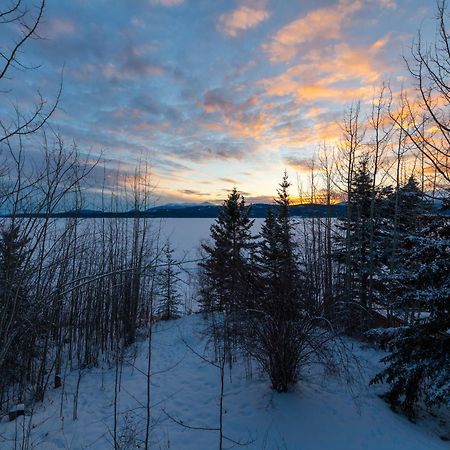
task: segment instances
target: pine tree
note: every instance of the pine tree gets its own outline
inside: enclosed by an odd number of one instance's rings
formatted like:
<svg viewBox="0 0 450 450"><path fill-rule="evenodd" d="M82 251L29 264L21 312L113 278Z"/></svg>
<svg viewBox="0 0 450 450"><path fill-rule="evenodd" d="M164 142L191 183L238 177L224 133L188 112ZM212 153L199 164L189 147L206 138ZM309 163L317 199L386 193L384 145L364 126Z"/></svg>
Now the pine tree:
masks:
<svg viewBox="0 0 450 450"><path fill-rule="evenodd" d="M254 246L251 230L254 222L249 216L249 208L245 203L243 196L234 188L225 201L217 219L211 227L212 244L203 244L202 248L205 253L205 260L200 265L202 271L201 276L200 304L203 311L218 311L235 312L246 307L248 288L246 281L249 269L249 258Z"/></svg>
<svg viewBox="0 0 450 450"><path fill-rule="evenodd" d="M259 266L265 290L263 309L278 314L284 314L288 317L294 317L297 313L299 273L296 258L295 245L293 235L293 223L289 213L290 201L288 191L290 184L285 171L278 193L278 197L275 200L277 206L275 214L270 208L261 230Z"/></svg>
<svg viewBox="0 0 450 450"><path fill-rule="evenodd" d="M304 351L307 347L306 341L311 330L311 322L302 309L299 287L300 282L296 256L292 218L289 213L290 201L288 191L290 184L285 172L279 189L276 201L276 211L269 210L261 229L258 262L261 291L261 300L257 309L247 317L247 350L260 364L262 368L270 377L273 389L279 392L286 392L290 386L297 381L299 367L302 361Z"/></svg>
<svg viewBox="0 0 450 450"><path fill-rule="evenodd" d="M379 204L382 198L381 193L373 189L373 180L367 165L367 160L362 158L353 177L348 195L347 216L339 220L338 229L341 233L336 239L335 259L341 266L343 271L341 279L337 286L338 308L337 314L346 331L352 334L357 334L370 328L372 309L373 292L371 278L381 263L381 252ZM375 215L372 209L375 199Z"/></svg>
<svg viewBox="0 0 450 450"><path fill-rule="evenodd" d="M173 255L174 251L171 247L168 241L164 248L164 265L159 274L158 279L158 285L159 303L157 309L157 315L162 320L170 320L178 318L180 315L180 311L181 295L178 290L179 276L180 272L176 270L175 261Z"/></svg>
<svg viewBox="0 0 450 450"><path fill-rule="evenodd" d="M439 216L432 213L416 181L411 177L407 184L400 188L397 196L398 214L400 218L396 237L395 254L390 257L388 270L380 279L385 297L390 299L393 317L403 321L404 326L395 330L392 337L390 331L384 333L392 338L389 345L392 353L383 359L387 367L373 379L372 383L386 381L391 385L387 397L394 407L400 406L411 419L415 416L417 403L423 399L428 406L450 402L450 337L448 333L450 325L450 219L446 216Z"/></svg>
<svg viewBox="0 0 450 450"><path fill-rule="evenodd" d="M377 283L377 303L388 311L389 319L402 316L403 320L408 321L408 311L413 312L415 303L407 300L408 296L414 295L416 288L414 284L415 275L412 270L415 261L410 262L412 246L411 240L422 235L422 229L430 219L431 205L424 199L424 195L414 177L410 177L407 183L389 194L386 200L386 206L384 210L386 217L384 243L386 249L385 254L385 267L380 273Z"/></svg>
<svg viewBox="0 0 450 450"><path fill-rule="evenodd" d="M205 254L205 260L200 263L200 272L199 276L200 288L200 308L205 313L217 312L221 313L209 315L210 325L207 331L212 338L217 358L228 361L230 368L238 347L238 342L242 334L242 322L247 310L254 304L254 295L251 291L251 284L253 280L253 271L250 264L254 248L254 239L251 234L251 228L254 222L249 216L249 208L245 203L243 196L234 188L225 201L217 219L211 227L212 244L203 243L202 248Z"/></svg>
<svg viewBox="0 0 450 450"><path fill-rule="evenodd" d="M39 328L37 320L37 310L31 303L28 295L29 289L28 282L30 274L26 266L28 254L27 246L29 241L21 236L21 231L19 225L13 223L7 228L2 230L0 242L0 381L0 392L3 387L16 382L20 380L24 369L35 354L35 334Z"/></svg>

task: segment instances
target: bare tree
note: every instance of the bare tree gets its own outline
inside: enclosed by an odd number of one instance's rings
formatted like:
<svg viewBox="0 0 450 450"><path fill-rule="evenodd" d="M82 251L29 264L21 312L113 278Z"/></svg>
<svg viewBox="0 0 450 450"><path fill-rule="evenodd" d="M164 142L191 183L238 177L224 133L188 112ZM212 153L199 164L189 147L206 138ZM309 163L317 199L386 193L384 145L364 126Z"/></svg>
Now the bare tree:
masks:
<svg viewBox="0 0 450 450"><path fill-rule="evenodd" d="M411 58L406 59L407 66L415 81L415 86L417 97L410 98L405 101L409 120L405 123L398 123L419 152L423 154L432 164L436 170L445 180L450 181L450 118L449 114L450 108L450 35L448 31L448 25L449 17L446 0L439 0L437 7L437 30L434 42L429 43L424 41L420 32L412 47Z"/></svg>
<svg viewBox="0 0 450 450"><path fill-rule="evenodd" d="M17 29L16 35L2 41L0 45L0 88L6 86L10 73L37 69L39 66L28 66L21 57L25 48L30 41L40 38L38 30L42 22L46 4L46 0L40 0L36 6L29 8L24 0L16 0L6 3L0 10L0 29L15 23ZM57 107L62 88L61 82L55 99L50 105L38 90L34 107L30 112L24 113L16 106L14 106L9 118L0 118L0 143L8 140L13 137L30 135L36 132L45 125ZM11 94L10 89L4 88L0 92L2 96ZM8 32L3 35L8 36Z"/></svg>

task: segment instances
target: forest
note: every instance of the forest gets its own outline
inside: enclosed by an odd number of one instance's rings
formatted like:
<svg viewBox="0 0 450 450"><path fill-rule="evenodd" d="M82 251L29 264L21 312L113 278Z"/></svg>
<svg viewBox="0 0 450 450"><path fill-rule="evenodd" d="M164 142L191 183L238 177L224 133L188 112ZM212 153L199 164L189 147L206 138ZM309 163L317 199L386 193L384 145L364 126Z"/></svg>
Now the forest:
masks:
<svg viewBox="0 0 450 450"><path fill-rule="evenodd" d="M173 243L162 237L161 222L146 216L87 218L54 216L61 211L82 210L86 204L86 193L96 178L102 180L97 190L104 211L147 210L154 205L155 191L151 170L151 156L141 161L125 186L105 170L103 157L84 152L51 127L64 89L63 78L53 99L36 92L34 109L24 110L12 105L9 117L0 120L1 177L0 194L1 209L9 215L0 219L0 418L0 448L33 449L33 416L51 396L62 413L64 400L70 403L71 415L66 421L79 419L78 398L88 372L107 368L112 377L112 420L108 434L109 448L165 448L151 440L157 423L154 412L154 353L160 325L176 323L189 315L198 316L198 329L207 344L200 350L187 340L178 344L216 373L218 425L201 427L185 422L175 413L164 410L165 419L188 431L213 432L216 449L250 446L253 441L232 437L225 426L226 380L244 375L239 367L256 367L275 394L290 396L310 364L320 364L331 378L338 375L349 382L354 361L348 342L357 342L382 350L382 367L368 381L370 386L382 385L384 405L414 423L427 410L444 419L441 440L450 440L450 94L450 59L449 12L444 1L438 4L435 42L424 42L419 34L404 62L411 77L399 93L383 82L369 104L355 100L341 113L339 142L334 146L317 144L315 155L307 161L309 185L300 184L283 173L278 186L273 186L274 200L259 228L255 226L251 205L236 185L222 204L207 238L198 247L198 258L180 258ZM40 69L22 64L21 56L29 41L36 38L47 7L44 0L33 10L25 10L20 0L0 7L0 28L15 22L18 32L15 46L1 50L0 93L5 100L13 94L1 87L17 66L27 74ZM142 422L124 436L120 406L122 374L143 342L146 346L145 365L139 398ZM298 218L290 214L301 198L302 203L325 205L325 217ZM42 156L40 165L29 165L27 158L30 145ZM68 401L64 383L71 373L75 378L73 396ZM12 434L2 430L3 422L21 421ZM192 299L183 295L183 284L192 283ZM336 218L331 210L339 203L344 214ZM196 266L187 279L185 266L189 264Z"/></svg>

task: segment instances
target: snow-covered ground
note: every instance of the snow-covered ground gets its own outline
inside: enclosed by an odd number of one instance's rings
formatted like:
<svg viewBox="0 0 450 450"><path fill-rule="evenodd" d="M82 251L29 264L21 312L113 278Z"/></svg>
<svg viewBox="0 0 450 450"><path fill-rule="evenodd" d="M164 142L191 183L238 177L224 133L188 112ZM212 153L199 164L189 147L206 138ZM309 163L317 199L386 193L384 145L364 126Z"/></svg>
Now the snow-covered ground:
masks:
<svg viewBox="0 0 450 450"><path fill-rule="evenodd" d="M254 367L252 378L246 377L246 368L242 362L236 363L230 376L227 371L224 404L225 411L224 433L232 439L248 443L244 448L252 449L327 450L420 450L449 449L449 444L438 437L445 425L431 422L412 423L402 416L392 412L378 394L383 391L383 386L369 387L367 382L379 367L380 352L355 342L348 343L361 362L361 380L352 382L350 387L318 366L310 367L304 372L295 390L286 394L277 394L271 390L267 379ZM203 323L201 315L192 315L173 322L156 324L153 344L151 396L152 414L151 449L208 450L218 448L218 432L187 429L170 419L169 415L192 427L217 428L219 419L219 371L194 354L185 343L202 354L206 343L201 334ZM0 449L15 448L12 440L15 433L22 434L22 424L31 424L31 448L47 450L56 449L111 449L114 418L114 391L115 369L106 367L86 369L80 381L77 420L73 420L74 393L79 372L68 373L63 388L51 390L43 404L37 406L33 416L0 423ZM148 346L144 338L136 347L135 360L130 354L121 377L121 388L118 397L118 435L130 444L122 448L143 448L131 446L134 436L141 440L145 431L146 377Z"/></svg>
<svg viewBox="0 0 450 450"><path fill-rule="evenodd" d="M440 439L441 434L450 437L450 422L429 416L415 424L392 411L378 395L385 390L385 386L368 386L368 381L380 368L381 352L354 342L348 343L361 364L361 378L356 377L349 386L318 366L307 367L294 391L287 394L274 394L266 377L253 367L251 379L247 376L248 368L241 362L236 363L231 374L227 371L224 405L224 433L231 439L249 444L241 448L260 450L284 449L295 450L395 450L419 450L450 449L450 444ZM218 431L188 429L170 420L169 415L190 427L217 428L219 420L220 371L198 357L186 346L186 342L199 353L204 353L205 342L200 333L204 326L200 316L192 315L173 322L157 324L152 347L151 408L152 424L150 449L208 450L218 448ZM0 449L20 448L53 449L113 449L115 368L105 363L103 367L83 370L79 386L77 420L73 419L74 401L79 372L66 372L62 388L50 390L43 404L36 405L34 415L8 422L6 416L0 424ZM135 436L137 443L142 442L145 430L148 343L143 338L136 348L135 358L129 354L121 376L121 388L118 397L117 434L126 449L143 448L131 445ZM178 259L188 260L197 258L200 241L208 237L213 219L163 219L155 222L154 229L161 228L161 241L170 240ZM23 447L19 438L29 426L31 431L29 447ZM195 264L186 264L186 282L195 270ZM183 285L186 295L194 295L195 286ZM255 234L259 231L261 220L256 220ZM225 449L233 445L225 442Z"/></svg>

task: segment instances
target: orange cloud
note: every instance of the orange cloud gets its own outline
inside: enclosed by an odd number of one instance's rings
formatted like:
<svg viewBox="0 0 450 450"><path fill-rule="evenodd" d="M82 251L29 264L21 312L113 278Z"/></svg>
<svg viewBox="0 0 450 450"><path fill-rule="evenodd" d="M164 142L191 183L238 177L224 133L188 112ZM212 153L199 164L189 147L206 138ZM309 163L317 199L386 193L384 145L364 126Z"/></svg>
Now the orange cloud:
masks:
<svg viewBox="0 0 450 450"><path fill-rule="evenodd" d="M311 119L320 116L320 115L328 112L330 110L327 108L322 108L312 107L311 109L310 107L305 115L306 117Z"/></svg>
<svg viewBox="0 0 450 450"><path fill-rule="evenodd" d="M285 96L294 95L299 102L311 102L325 100L345 103L357 99L365 99L371 96L374 85L378 84L386 69L385 65L379 54L380 50L385 46L389 39L389 36L376 41L368 47L353 48L344 43L310 51L303 57L303 62L291 67L281 74L274 77L262 80L258 83L264 88L266 96Z"/></svg>
<svg viewBox="0 0 450 450"><path fill-rule="evenodd" d="M321 8L308 12L305 16L295 20L280 29L271 39L269 43L263 45L263 50L268 54L269 58L272 62L285 62L290 60L297 55L300 44L340 38L344 27L351 22L352 16L357 12L362 9L363 5L362 0L340 0L338 4L334 6L326 8Z"/></svg>
<svg viewBox="0 0 450 450"><path fill-rule="evenodd" d="M247 29L255 27L260 23L268 19L270 15L266 9L262 8L254 8L247 6L241 6L241 7L228 13L226 13L220 16L218 26L223 33L231 37L236 37L241 32Z"/></svg>

